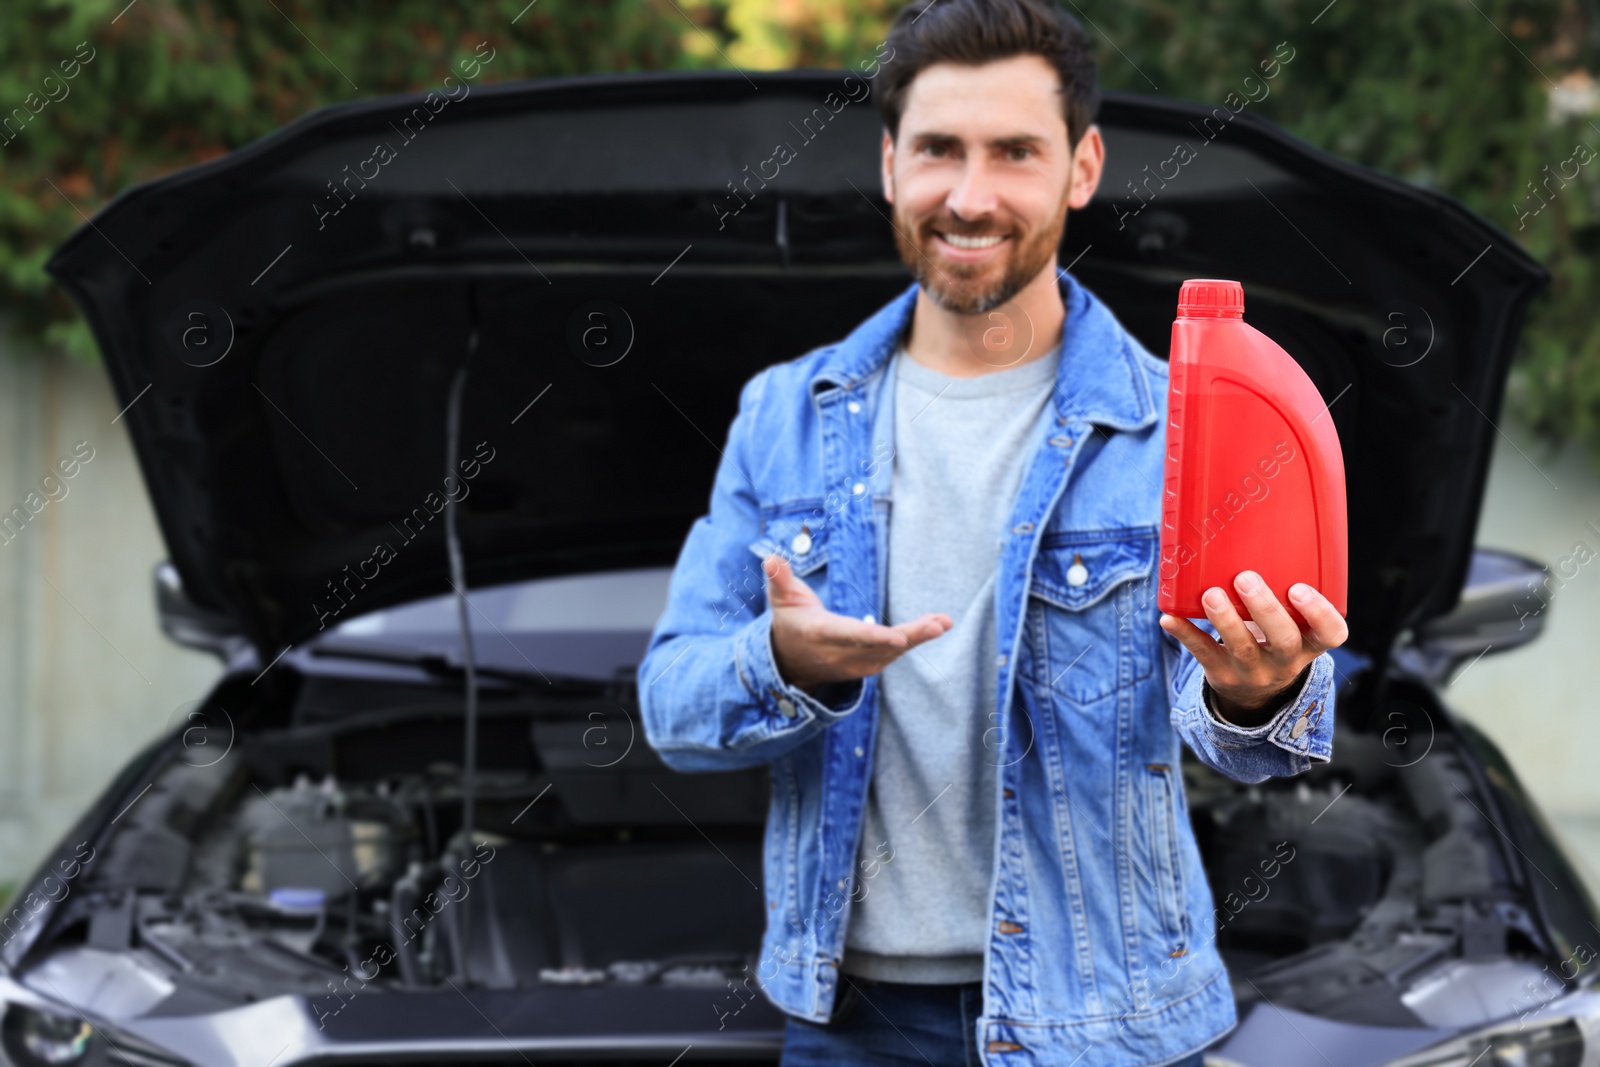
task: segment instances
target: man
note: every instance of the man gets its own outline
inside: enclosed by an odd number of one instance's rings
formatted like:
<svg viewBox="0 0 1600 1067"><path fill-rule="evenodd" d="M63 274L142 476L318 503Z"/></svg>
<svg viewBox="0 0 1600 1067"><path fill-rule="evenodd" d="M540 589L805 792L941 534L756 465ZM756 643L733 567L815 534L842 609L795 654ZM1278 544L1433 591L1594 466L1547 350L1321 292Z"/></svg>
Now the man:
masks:
<svg viewBox="0 0 1600 1067"><path fill-rule="evenodd" d="M1182 797L1178 737L1218 771L1245 782L1298 773L1332 754L1332 648L1345 640L1346 624L1319 591L1296 584L1285 606L1248 570L1233 585L1254 621L1244 623L1221 588L1208 591L1204 624L1162 615L1153 607L1168 372L1056 261L1068 213L1090 202L1104 165L1093 57L1079 25L1047 0L917 0L896 19L880 81L883 181L900 251L917 282L842 341L769 368L745 384L707 514L690 531L638 680L647 735L666 763L686 772L769 764L773 785L763 864L768 923L755 978L789 1018L784 1064L1188 1064L1236 1022L1230 986L1213 942L1212 903Z"/></svg>

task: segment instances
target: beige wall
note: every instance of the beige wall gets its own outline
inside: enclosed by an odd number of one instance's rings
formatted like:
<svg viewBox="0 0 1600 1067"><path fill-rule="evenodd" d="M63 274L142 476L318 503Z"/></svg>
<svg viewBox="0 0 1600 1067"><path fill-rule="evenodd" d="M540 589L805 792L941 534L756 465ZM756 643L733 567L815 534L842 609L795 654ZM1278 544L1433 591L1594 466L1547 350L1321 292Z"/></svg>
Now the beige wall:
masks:
<svg viewBox="0 0 1600 1067"><path fill-rule="evenodd" d="M1600 527L1600 478L1581 449L1567 448L1552 456L1516 424L1502 420L1476 543L1520 552L1550 566L1555 594L1544 611L1545 631L1531 646L1499 656L1491 653L1456 677L1445 692L1446 700L1499 743L1527 788L1558 828L1600 897L1600 738L1600 584L1600 536L1585 523ZM1530 611L1538 602L1529 599L1522 608ZM1587 551L1574 551L1580 541Z"/></svg>
<svg viewBox="0 0 1600 1067"><path fill-rule="evenodd" d="M0 337L0 512L9 513L78 442L86 442L94 457L64 484L67 495L49 503L8 541L0 536L0 883L23 878L132 753L161 731L178 706L201 697L220 673L217 661L167 642L156 623L150 570L165 555L122 422L112 423L119 410L102 369L57 358L44 358Z"/></svg>
<svg viewBox="0 0 1600 1067"><path fill-rule="evenodd" d="M181 705L200 698L219 674L214 659L175 647L161 635L154 614L150 569L165 556L144 491L116 405L101 368L40 357L0 338L0 511L20 502L46 469L86 440L95 456L69 483L66 498L49 504L9 543L0 545L0 883L22 877L133 751L155 735ZM1578 570L1548 611L1546 635L1534 646L1477 663L1447 689L1446 699L1500 742L1532 792L1594 870L1600 867L1600 786L1593 762L1600 753L1600 715L1593 710L1600 685L1600 538L1583 523L1600 523L1600 480L1577 452L1546 458L1509 423L1495 456L1478 543L1520 551L1554 564L1582 540L1598 553L1595 562Z"/></svg>

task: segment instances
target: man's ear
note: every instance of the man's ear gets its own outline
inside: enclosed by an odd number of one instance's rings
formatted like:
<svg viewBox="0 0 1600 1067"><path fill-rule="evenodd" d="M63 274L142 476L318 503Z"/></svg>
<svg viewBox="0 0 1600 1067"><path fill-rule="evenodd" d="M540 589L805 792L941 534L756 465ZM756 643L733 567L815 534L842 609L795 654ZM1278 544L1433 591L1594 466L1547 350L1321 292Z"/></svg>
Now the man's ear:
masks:
<svg viewBox="0 0 1600 1067"><path fill-rule="evenodd" d="M1068 208L1075 210L1085 207L1093 197L1103 174L1105 159L1105 147L1098 126L1092 123L1081 137L1073 154L1070 170L1068 198Z"/></svg>
<svg viewBox="0 0 1600 1067"><path fill-rule="evenodd" d="M893 174L894 140L887 127L884 127L881 151L881 177L884 195L887 203L893 204Z"/></svg>

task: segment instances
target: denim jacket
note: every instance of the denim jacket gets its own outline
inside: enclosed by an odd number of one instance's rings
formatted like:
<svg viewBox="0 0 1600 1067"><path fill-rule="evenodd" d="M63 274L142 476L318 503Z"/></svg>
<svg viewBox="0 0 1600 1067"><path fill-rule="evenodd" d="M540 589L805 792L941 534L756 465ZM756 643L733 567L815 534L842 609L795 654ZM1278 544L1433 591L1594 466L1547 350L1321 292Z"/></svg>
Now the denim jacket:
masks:
<svg viewBox="0 0 1600 1067"><path fill-rule="evenodd" d="M1332 755L1333 660L1321 653L1291 700L1266 724L1248 729L1220 720L1207 708L1198 661L1159 627L1156 597L1168 365L1141 346L1092 293L1063 271L1064 345L1052 396L1008 522L998 530L996 714L983 757L997 766L995 846L978 1047L988 1065L1065 1065L1092 1047L1095 1067L1161 1064L1207 1045L1235 1025L1235 1003L1215 941L1213 902L1191 826L1180 770L1180 736L1206 765L1244 783L1297 774ZM877 679L823 686L814 697L786 683L774 666L762 558L780 551L831 611L875 620L883 618L893 453L892 350L908 323L918 291L915 283L840 341L763 370L745 384L712 490L709 513L693 524L676 565L667 601L638 672L640 704L646 735L667 765L682 771L712 771L767 764L772 785L763 861L767 924L755 977L772 1003L796 1018L825 1023L833 1012L851 903L863 898L882 863L893 862L892 843L859 848L878 714Z"/></svg>

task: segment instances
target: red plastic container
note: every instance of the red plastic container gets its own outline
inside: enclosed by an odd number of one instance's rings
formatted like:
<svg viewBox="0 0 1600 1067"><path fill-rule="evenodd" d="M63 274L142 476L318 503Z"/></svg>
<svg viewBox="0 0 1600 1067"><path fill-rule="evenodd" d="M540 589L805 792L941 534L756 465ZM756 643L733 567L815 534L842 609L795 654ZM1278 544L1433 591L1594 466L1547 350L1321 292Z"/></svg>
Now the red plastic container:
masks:
<svg viewBox="0 0 1600 1067"><path fill-rule="evenodd" d="M1347 610L1347 519L1343 457L1334 422L1319 391L1295 360L1273 341L1243 321L1243 290L1235 280L1194 279L1183 282L1172 335L1158 598L1161 611L1185 618L1205 618L1200 595L1211 586L1222 586L1243 618L1251 618L1232 585L1240 570L1256 571L1300 625L1306 621L1290 605L1286 590L1301 581L1320 591L1343 616Z"/></svg>

